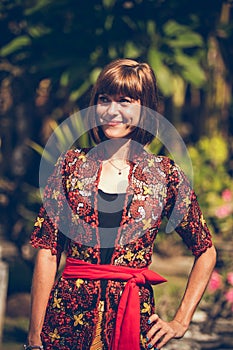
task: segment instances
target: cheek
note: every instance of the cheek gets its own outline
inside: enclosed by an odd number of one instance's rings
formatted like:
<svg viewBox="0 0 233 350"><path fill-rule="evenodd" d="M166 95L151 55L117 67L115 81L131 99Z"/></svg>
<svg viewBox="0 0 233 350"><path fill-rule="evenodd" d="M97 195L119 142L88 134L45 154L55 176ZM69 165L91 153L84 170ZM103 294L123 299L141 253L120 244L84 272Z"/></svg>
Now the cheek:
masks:
<svg viewBox="0 0 233 350"><path fill-rule="evenodd" d="M130 114L127 115L126 120L127 120L126 123L128 127L135 128L137 126L138 126L140 119L140 113L139 115L138 110L136 110L134 114L133 110Z"/></svg>
<svg viewBox="0 0 233 350"><path fill-rule="evenodd" d="M102 123L103 121L101 117L102 117L104 113L104 109L100 106L97 105L96 110L96 119L99 124L99 122Z"/></svg>
<svg viewBox="0 0 233 350"><path fill-rule="evenodd" d="M138 126L140 119L141 111L141 107L139 105L135 105L133 106L132 106L130 110L127 112L127 116L128 124L130 124L134 127Z"/></svg>
<svg viewBox="0 0 233 350"><path fill-rule="evenodd" d="M96 107L96 112L97 118L101 113L101 108L98 104Z"/></svg>

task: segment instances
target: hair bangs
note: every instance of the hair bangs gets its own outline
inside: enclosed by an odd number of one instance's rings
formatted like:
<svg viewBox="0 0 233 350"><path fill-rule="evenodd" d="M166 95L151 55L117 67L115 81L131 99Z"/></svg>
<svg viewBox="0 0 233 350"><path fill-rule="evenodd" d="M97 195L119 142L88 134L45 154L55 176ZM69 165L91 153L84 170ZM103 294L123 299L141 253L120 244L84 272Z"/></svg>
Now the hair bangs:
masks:
<svg viewBox="0 0 233 350"><path fill-rule="evenodd" d="M142 90L140 82L138 77L132 69L133 68L127 68L129 69L124 68L124 70L111 72L108 72L99 83L98 89L97 91L97 95L106 93L109 95L121 95L130 97L136 100L141 99L142 94Z"/></svg>

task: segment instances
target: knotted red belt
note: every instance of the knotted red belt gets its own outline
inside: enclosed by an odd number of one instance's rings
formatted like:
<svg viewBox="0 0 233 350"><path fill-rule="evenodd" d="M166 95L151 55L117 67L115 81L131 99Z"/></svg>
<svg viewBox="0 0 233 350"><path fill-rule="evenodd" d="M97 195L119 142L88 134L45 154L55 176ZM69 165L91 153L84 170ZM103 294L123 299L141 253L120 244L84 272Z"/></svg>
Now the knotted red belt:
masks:
<svg viewBox="0 0 233 350"><path fill-rule="evenodd" d="M133 268L122 266L93 264L80 260L72 258L67 258L66 265L62 275L65 278L79 278L95 280L104 279L127 281L118 306L114 337L111 349L114 350L140 350L140 312L139 285L143 285L148 282L151 284L158 284L167 281L163 277L147 268Z"/></svg>

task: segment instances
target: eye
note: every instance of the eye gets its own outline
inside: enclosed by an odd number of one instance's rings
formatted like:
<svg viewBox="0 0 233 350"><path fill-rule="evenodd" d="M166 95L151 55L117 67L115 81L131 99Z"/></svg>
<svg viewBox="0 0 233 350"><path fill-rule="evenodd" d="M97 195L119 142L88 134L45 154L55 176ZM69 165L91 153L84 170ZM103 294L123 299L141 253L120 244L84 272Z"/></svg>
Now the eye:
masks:
<svg viewBox="0 0 233 350"><path fill-rule="evenodd" d="M122 105L126 105L131 103L131 98L127 97L121 97L120 99L119 97L119 101Z"/></svg>
<svg viewBox="0 0 233 350"><path fill-rule="evenodd" d="M109 98L105 95L99 95L98 97L98 101L101 103L108 103L109 102Z"/></svg>

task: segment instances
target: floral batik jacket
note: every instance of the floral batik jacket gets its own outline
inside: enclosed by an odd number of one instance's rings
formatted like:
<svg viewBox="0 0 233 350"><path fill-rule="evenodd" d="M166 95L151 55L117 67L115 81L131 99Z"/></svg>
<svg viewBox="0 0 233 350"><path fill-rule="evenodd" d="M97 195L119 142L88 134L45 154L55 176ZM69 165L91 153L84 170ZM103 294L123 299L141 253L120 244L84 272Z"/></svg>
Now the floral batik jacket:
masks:
<svg viewBox="0 0 233 350"><path fill-rule="evenodd" d="M111 261L113 265L141 268L149 266L151 262L154 241L163 218L167 217L172 225L195 256L201 255L206 249L212 245L210 233L202 214L195 195L191 188L187 179L177 165L170 158L149 154L143 150L130 163L130 170L128 178L128 186L122 216L115 243ZM58 162L45 190L43 204L40 210L31 239L31 244L35 247L50 249L52 254L60 255L64 248L67 256L94 264L100 264L100 250L101 244L98 232L98 216L97 203L98 185L101 172L103 156L96 148L90 150L78 149L68 151ZM100 280L68 279L60 277L55 283L50 295L42 333L42 339L46 350L55 350L90 349L98 316L98 307L100 299L101 285ZM106 308L103 314L101 338L105 349L109 349L114 329L118 303L126 282L108 280L106 292ZM141 336L140 343L141 349L146 349L146 334L150 328L146 321L154 311L153 291L150 285L140 286L141 324ZM131 199L129 206L128 201L129 195Z"/></svg>

